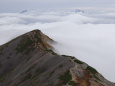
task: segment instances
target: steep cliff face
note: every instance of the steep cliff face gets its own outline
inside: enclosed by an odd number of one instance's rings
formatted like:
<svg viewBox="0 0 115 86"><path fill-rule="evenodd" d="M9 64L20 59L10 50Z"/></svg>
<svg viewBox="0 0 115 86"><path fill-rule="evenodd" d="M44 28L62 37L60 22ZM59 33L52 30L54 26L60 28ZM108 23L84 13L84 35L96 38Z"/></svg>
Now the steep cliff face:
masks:
<svg viewBox="0 0 115 86"><path fill-rule="evenodd" d="M38 30L34 30L18 37L5 44L1 46L0 47L0 86L115 86L115 85L107 80L93 68L91 67L85 63L79 60L74 57L63 55L59 55L52 51L52 46L49 44L55 42L47 36L42 33L42 32Z"/></svg>

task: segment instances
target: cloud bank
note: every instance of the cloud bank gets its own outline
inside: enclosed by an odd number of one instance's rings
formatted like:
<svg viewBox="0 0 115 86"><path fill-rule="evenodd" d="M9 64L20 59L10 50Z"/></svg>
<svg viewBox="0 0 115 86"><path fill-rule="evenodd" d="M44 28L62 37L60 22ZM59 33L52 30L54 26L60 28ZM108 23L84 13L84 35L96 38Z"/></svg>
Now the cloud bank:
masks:
<svg viewBox="0 0 115 86"><path fill-rule="evenodd" d="M24 33L35 29L39 29L47 35L53 39L58 42L58 44L54 44L55 51L60 54L64 54L74 56L79 59L87 63L95 68L103 75L109 80L115 82L115 78L114 74L115 72L115 68L113 67L115 59L115 33L114 35L115 29L115 23L114 19L115 17L114 15L115 13L110 12L98 13L92 14L94 13L87 13L89 12L84 13L80 12L76 13L75 10L63 10L49 11L45 10L47 11L35 11L23 13L24 14L18 13L1 13L0 16L0 45L1 45L18 36Z"/></svg>

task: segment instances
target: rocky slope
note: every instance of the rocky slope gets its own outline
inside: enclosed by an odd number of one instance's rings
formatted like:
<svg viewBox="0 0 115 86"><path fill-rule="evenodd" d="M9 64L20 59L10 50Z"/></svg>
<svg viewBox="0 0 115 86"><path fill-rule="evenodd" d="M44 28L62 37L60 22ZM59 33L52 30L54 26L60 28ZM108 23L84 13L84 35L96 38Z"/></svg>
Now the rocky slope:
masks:
<svg viewBox="0 0 115 86"><path fill-rule="evenodd" d="M45 35L40 31L38 30L34 30L18 37L5 44L1 46L0 47L0 86L115 86L112 82L110 82L107 80L93 68L85 63L79 60L74 57L63 55L59 55L54 52L51 50L52 48L50 44L50 43L54 43L54 41Z"/></svg>

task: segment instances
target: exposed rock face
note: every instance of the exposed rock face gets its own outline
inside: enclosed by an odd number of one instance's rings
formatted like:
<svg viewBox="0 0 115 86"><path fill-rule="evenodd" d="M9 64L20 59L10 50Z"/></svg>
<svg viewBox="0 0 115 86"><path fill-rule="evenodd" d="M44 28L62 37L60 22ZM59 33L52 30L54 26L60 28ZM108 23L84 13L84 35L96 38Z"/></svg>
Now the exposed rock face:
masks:
<svg viewBox="0 0 115 86"><path fill-rule="evenodd" d="M93 68L88 65L85 63L80 61L74 57L63 55L62 56L55 53L51 50L52 48L49 43L55 42L40 31L38 30L34 30L14 39L7 43L1 46L0 47L0 86L115 86L115 85L107 80Z"/></svg>

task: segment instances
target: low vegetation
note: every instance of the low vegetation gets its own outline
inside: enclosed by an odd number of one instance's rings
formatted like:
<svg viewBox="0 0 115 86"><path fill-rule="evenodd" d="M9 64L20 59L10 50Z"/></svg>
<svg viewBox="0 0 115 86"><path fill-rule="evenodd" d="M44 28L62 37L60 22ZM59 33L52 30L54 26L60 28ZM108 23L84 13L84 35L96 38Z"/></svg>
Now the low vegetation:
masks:
<svg viewBox="0 0 115 86"><path fill-rule="evenodd" d="M61 64L57 67L60 68L64 67L63 66L63 64Z"/></svg>
<svg viewBox="0 0 115 86"><path fill-rule="evenodd" d="M59 76L59 78L62 82L63 85L66 85L72 78L72 77L69 70L64 73L64 74Z"/></svg>
<svg viewBox="0 0 115 86"><path fill-rule="evenodd" d="M73 81L70 81L68 84L72 86L77 86L77 83Z"/></svg>
<svg viewBox="0 0 115 86"><path fill-rule="evenodd" d="M20 82L21 83L31 78L32 76L32 74L30 73L28 74L24 77L23 78Z"/></svg>
<svg viewBox="0 0 115 86"><path fill-rule="evenodd" d="M18 47L16 49L17 50L17 53L23 53L24 52L24 54L29 54L30 53L30 51L33 51L34 50L34 47L32 45L34 45L34 41L30 39L29 37L28 38L26 38L26 40L23 40L19 43ZM26 50L26 51L25 50ZM25 52L24 51L25 51Z"/></svg>
<svg viewBox="0 0 115 86"><path fill-rule="evenodd" d="M52 73L53 75L55 71L53 70L50 74L51 77Z"/></svg>
<svg viewBox="0 0 115 86"><path fill-rule="evenodd" d="M93 67L89 66L88 65L87 70L89 70L92 74L96 74L97 72Z"/></svg>
<svg viewBox="0 0 115 86"><path fill-rule="evenodd" d="M2 64L0 62L0 70L2 68Z"/></svg>
<svg viewBox="0 0 115 86"><path fill-rule="evenodd" d="M84 63L79 60L76 59L73 61L79 64L83 64Z"/></svg>
<svg viewBox="0 0 115 86"><path fill-rule="evenodd" d="M95 75L93 75L95 79L100 80L98 81L102 81Z"/></svg>
<svg viewBox="0 0 115 86"><path fill-rule="evenodd" d="M3 82L4 80L12 71L10 71L6 73L5 74L0 76L0 82Z"/></svg>

